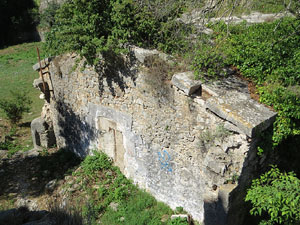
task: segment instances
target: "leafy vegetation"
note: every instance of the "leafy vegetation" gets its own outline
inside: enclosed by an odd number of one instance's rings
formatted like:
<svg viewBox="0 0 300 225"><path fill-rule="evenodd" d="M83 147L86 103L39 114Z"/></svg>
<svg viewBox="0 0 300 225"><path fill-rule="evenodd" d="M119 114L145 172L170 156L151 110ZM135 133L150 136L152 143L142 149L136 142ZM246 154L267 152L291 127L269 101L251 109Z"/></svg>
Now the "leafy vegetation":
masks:
<svg viewBox="0 0 300 225"><path fill-rule="evenodd" d="M187 221L182 221L179 219L171 221L170 216L174 212L164 204L155 200L151 195L139 189L134 185L120 172L119 168L112 166L111 160L103 153L95 151L93 156L87 156L81 164L80 169L73 173L73 176L77 178L76 183L82 184L83 194L87 193L89 199L83 207L83 215L89 224L97 224L100 218L102 224L125 224L129 225L156 224L175 224L182 225L187 224ZM161 219L165 216L165 220Z"/></svg>
<svg viewBox="0 0 300 225"><path fill-rule="evenodd" d="M5 119L6 115L3 110L0 109L0 135L3 138L8 135L12 140L8 142L4 140L0 139L0 142L11 145L11 151L13 148L18 149L27 150L33 146L32 143L31 133L29 125L32 120L40 115L41 109L44 102L38 98L39 91L32 87L33 80L38 77L38 73L32 70L32 65L37 62L36 47L38 47L42 50L41 53L44 53L41 43L25 43L25 44L13 46L0 50L0 90L1 102L7 101L11 104L15 103L18 105L25 103L20 100L24 97L20 94L23 93L27 93L27 101L32 103L29 112L23 114L23 118L13 133L12 130L12 125ZM12 97L11 90L16 90L20 93L18 98L18 104L15 100L11 101Z"/></svg>
<svg viewBox="0 0 300 225"><path fill-rule="evenodd" d="M252 180L252 185L248 192L245 200L251 202L253 206L250 212L252 215L256 215L263 216L268 218L261 221L259 225L271 225L276 224L295 225L300 224L300 181L293 172L285 173L280 172L277 167L273 166L269 171L264 174L258 179Z"/></svg>
<svg viewBox="0 0 300 225"><path fill-rule="evenodd" d="M27 95L27 93L25 92L11 91L11 97L8 101L8 99L0 99L0 109L2 109L5 113L10 122L15 125L22 119L23 115L25 112L29 112L30 108L30 105L32 102Z"/></svg>
<svg viewBox="0 0 300 225"><path fill-rule="evenodd" d="M257 86L261 102L273 107L278 113L274 127L272 140L274 147L290 136L300 135L300 97L299 93L300 83L300 36L296 35L294 27L300 27L300 21L292 18L286 18L281 21L276 21L269 23L251 25L251 27L245 23L237 25L230 25L229 30L227 25L223 23L216 25L211 25L214 30L214 44L206 44L203 51L199 49L194 60L194 68L197 74L204 74L208 77L217 77L225 66L233 66L245 77L254 82Z"/></svg>
<svg viewBox="0 0 300 225"><path fill-rule="evenodd" d="M107 0L103 1L97 0L87 1L76 0L69 1L60 8L55 17L55 23L47 36L47 51L52 54L58 54L64 52L78 52L87 59L89 64L97 64L97 54L107 51L123 52L129 44L134 44L140 46L153 48L158 47L168 52L178 50L184 43L185 38L182 38L186 29L184 25L175 19L180 15L184 7L184 1L172 1L163 12L159 12L156 6L165 1L158 0L154 1L114 0Z"/></svg>

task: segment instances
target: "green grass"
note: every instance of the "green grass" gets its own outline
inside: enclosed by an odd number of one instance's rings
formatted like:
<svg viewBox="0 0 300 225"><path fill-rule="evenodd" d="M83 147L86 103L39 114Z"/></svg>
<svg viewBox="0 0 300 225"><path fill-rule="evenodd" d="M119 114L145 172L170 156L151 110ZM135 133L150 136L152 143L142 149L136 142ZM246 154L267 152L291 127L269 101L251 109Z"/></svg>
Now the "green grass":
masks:
<svg viewBox="0 0 300 225"><path fill-rule="evenodd" d="M176 213L163 203L155 200L155 198L148 193L140 189L136 186L122 174L117 167L112 166L111 161L104 153L94 152L94 156L87 156L81 164L81 167L73 173L73 177L76 177L76 183L81 184L80 193L72 193L72 198L78 198L74 201L81 202L82 213L86 220L88 220L89 224L98 224L101 220L101 224L120 225L188 225L187 221L173 220L170 219L171 215ZM110 207L111 202L118 205L115 210Z"/></svg>
<svg viewBox="0 0 300 225"><path fill-rule="evenodd" d="M2 99L9 98L10 96L10 91L13 90L28 91L30 99L33 101L31 113L24 115L24 122L27 122L38 116L40 114L43 101L39 99L40 92L32 87L33 80L39 77L37 72L33 71L32 66L34 64L37 62L37 58L36 47L42 48L42 44L37 42L35 43L27 43L19 45L9 47L5 49L0 50L0 95ZM0 117L4 117L2 110L0 113Z"/></svg>
<svg viewBox="0 0 300 225"><path fill-rule="evenodd" d="M9 47L4 49L0 49L0 95L1 99L10 99L12 90L17 90L23 92L28 92L28 96L33 102L29 113L25 113L21 122L24 126L18 127L16 133L13 135L15 139L13 150L17 147L23 149L30 149L32 146L31 136L29 124L35 118L40 116L41 111L43 104L43 100L39 99L40 92L32 86L34 79L39 78L38 72L33 71L32 67L37 61L36 47L40 47L41 57L42 59L44 56L43 48L41 42L36 42L32 43L26 43ZM3 111L0 109L0 136L8 135L11 128Z"/></svg>

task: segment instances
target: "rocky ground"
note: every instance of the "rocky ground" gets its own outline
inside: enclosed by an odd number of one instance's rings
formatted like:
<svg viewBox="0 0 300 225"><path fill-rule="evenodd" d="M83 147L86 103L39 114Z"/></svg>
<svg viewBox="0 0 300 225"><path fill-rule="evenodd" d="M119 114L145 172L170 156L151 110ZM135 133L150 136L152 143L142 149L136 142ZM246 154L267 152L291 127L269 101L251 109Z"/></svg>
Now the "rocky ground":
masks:
<svg viewBox="0 0 300 225"><path fill-rule="evenodd" d="M67 176L79 166L80 160L69 152L53 148L48 150L32 150L25 152L19 152L10 157L6 150L0 150L0 211L0 225L36 224L65 224L61 221L66 219L70 220L68 212L62 212L59 208L62 204L66 204L67 194L75 192L76 186L73 188L72 176ZM81 224L79 215L72 218L73 222L66 224Z"/></svg>

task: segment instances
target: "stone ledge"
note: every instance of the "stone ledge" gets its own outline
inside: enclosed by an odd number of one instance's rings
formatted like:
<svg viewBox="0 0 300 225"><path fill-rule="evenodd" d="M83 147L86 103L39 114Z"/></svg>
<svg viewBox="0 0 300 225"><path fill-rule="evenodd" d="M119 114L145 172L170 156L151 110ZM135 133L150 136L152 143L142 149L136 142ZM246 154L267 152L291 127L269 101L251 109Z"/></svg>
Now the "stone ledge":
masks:
<svg viewBox="0 0 300 225"><path fill-rule="evenodd" d="M197 91L201 86L201 82L199 81L194 80L194 76L193 72L189 71L190 72L186 72L174 74L171 81L174 86L183 91L186 95L190 95Z"/></svg>
<svg viewBox="0 0 300 225"><path fill-rule="evenodd" d="M277 113L270 110L266 107L258 103L249 97L242 93L236 92L228 92L222 96L209 98L206 103L206 107L219 116L224 119L232 123L238 127L243 133L250 137L257 136L261 132L268 128L274 121Z"/></svg>
<svg viewBox="0 0 300 225"><path fill-rule="evenodd" d="M232 76L216 81L212 82L208 82L202 85L202 90L206 91L212 95L212 97L208 98L206 102L206 107L211 111L220 117L230 122L231 124L228 123L226 128L235 132L247 134L246 135L251 138L257 136L261 132L268 128L274 121L277 113L272 111L268 108L261 104L251 98L248 88L248 83L234 76Z"/></svg>
<svg viewBox="0 0 300 225"><path fill-rule="evenodd" d="M46 58L42 60L41 61L41 65L42 69L43 69L49 65L51 61L51 58ZM35 63L37 64L33 65L32 69L36 71L40 70L40 66L39 63Z"/></svg>

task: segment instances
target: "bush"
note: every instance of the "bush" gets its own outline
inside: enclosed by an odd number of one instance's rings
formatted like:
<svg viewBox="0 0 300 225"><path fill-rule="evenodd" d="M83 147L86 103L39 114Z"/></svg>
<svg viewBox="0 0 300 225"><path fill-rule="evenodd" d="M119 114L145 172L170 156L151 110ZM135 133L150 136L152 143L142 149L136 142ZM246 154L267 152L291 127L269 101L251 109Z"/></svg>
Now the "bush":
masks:
<svg viewBox="0 0 300 225"><path fill-rule="evenodd" d="M261 221L259 225L269 225L276 224L295 225L300 224L300 181L293 172L285 173L280 172L276 166L273 166L269 171L264 174L258 179L252 181L252 185L248 192L245 200L251 202L253 206L250 212L253 215L257 215L262 216L264 215L268 218Z"/></svg>
<svg viewBox="0 0 300 225"><path fill-rule="evenodd" d="M184 36L183 34L186 26L175 20L183 11L184 5L184 1L166 1L171 4L166 4L164 9L153 7L167 2L163 0L148 1L126 0L95 0L87 1L76 0L72 1L67 1L57 12L55 18L55 22L51 30L46 36L46 41L47 51L53 55L60 54L64 52L77 52L86 58L89 64L97 65L97 55L106 51L123 52L130 43L142 47L154 48L159 47L169 52L179 49L186 43L183 40ZM180 29L181 31L177 34Z"/></svg>
<svg viewBox="0 0 300 225"><path fill-rule="evenodd" d="M206 77L207 78L211 79L215 79L219 77L221 73L224 73L223 70L226 65L224 62L224 55L222 55L221 50L219 47L213 44L207 39L204 39L199 42L199 46L195 52L195 56L192 63L192 67L195 72L195 78L198 79Z"/></svg>
<svg viewBox="0 0 300 225"><path fill-rule="evenodd" d="M285 18L280 21L276 21L269 23L250 25L244 23L237 25L230 25L229 27L224 23L212 25L214 32L213 37L215 46L204 43L202 49L197 53L193 64L196 75L205 73L212 77L220 74L221 69L225 66L231 65L238 69L241 74L255 83L260 95L260 101L265 104L273 107L278 113L274 126L272 139L273 143L273 147L278 145L285 139L300 134L300 97L299 93L300 77L300 36L295 33L295 28L300 27L300 20L293 18Z"/></svg>
<svg viewBox="0 0 300 225"><path fill-rule="evenodd" d="M15 125L16 124L21 120L23 115L25 112L29 112L30 108L30 106L32 102L27 95L27 93L23 92L23 93L15 91L11 91L11 99L0 99L0 109L2 109L11 123Z"/></svg>

